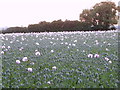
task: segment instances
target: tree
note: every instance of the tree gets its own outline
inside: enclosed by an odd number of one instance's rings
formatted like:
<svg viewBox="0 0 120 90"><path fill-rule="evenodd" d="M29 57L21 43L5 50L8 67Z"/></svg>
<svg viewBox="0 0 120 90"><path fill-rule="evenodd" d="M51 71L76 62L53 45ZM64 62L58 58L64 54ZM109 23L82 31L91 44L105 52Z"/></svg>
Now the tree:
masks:
<svg viewBox="0 0 120 90"><path fill-rule="evenodd" d="M80 14L80 20L81 22L85 22L91 24L92 17L91 16L91 10L87 9L83 10L82 14Z"/></svg>
<svg viewBox="0 0 120 90"><path fill-rule="evenodd" d="M118 12L120 12L120 6L117 7Z"/></svg>
<svg viewBox="0 0 120 90"><path fill-rule="evenodd" d="M60 31L62 31L63 26L62 28L64 22L60 19L61 20L53 20L55 21L51 22L50 27L51 25L51 31L55 32Z"/></svg>
<svg viewBox="0 0 120 90"><path fill-rule="evenodd" d="M87 9L83 10L82 14L80 14L80 20L85 23L87 23L89 27L93 26L95 30L96 28L97 30L100 29L101 30L108 29L110 25L117 24L116 15L116 9L117 11L115 3L110 1L105 1L107 2L103 2L95 4L93 8L89 10Z"/></svg>
<svg viewBox="0 0 120 90"><path fill-rule="evenodd" d="M7 29L2 31L2 33L27 33L28 31L29 30L25 27L11 27L7 28Z"/></svg>
<svg viewBox="0 0 120 90"><path fill-rule="evenodd" d="M94 14L96 18L97 22L98 20L98 25L101 26L101 29L108 29L109 26L115 24L117 24L117 20L115 19L116 17L116 6L114 2L106 1L108 2L103 2L96 4L93 8L95 12Z"/></svg>
<svg viewBox="0 0 120 90"><path fill-rule="evenodd" d="M81 15L80 13L80 21L82 22L82 26L81 26L83 30L91 30L92 22L92 9L88 10L90 9L84 9L82 13Z"/></svg>

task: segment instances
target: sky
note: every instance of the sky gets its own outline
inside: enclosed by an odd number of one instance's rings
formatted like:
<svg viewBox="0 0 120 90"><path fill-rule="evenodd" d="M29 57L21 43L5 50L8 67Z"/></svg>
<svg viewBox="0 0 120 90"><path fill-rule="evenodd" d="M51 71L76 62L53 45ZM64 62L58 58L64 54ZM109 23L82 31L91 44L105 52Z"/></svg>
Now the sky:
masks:
<svg viewBox="0 0 120 90"><path fill-rule="evenodd" d="M60 19L64 21L67 20L79 20L79 16L81 12L82 14L83 9L89 9L93 7L96 3L100 3L101 1L105 1L107 0L0 0L0 27L10 27L21 26L26 27L30 24L36 24L42 21L46 21L51 22L55 20L59 20ZM108 0L108 1L112 1L116 3L117 6L120 0Z"/></svg>

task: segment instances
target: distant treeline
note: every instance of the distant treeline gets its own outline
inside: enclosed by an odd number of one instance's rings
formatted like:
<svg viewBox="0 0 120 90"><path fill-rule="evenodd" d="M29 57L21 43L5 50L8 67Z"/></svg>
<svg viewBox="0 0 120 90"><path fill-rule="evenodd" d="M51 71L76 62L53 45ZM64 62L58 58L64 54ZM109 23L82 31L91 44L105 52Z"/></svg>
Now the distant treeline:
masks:
<svg viewBox="0 0 120 90"><path fill-rule="evenodd" d="M38 32L55 32L70 31L90 31L99 30L101 29L97 27L99 26L93 27L92 27L88 24L83 22L77 21L69 21L67 20L63 22L62 20L56 20L58 21L54 21L50 23L51 22L47 22L45 21L41 22L38 24L32 24L27 27L13 27L7 28L7 29L2 31L2 33L23 33ZM105 30L105 28L104 28L100 30ZM108 30L107 28L106 30Z"/></svg>
<svg viewBox="0 0 120 90"><path fill-rule="evenodd" d="M60 19L61 20L56 20L52 22L49 22L43 21L37 24L31 24L27 26L29 27L12 27L5 29L7 30L2 30L2 33L22 33L39 32L54 32L71 31L91 31L104 30L115 29L114 27L110 28L109 27L115 24L117 24L117 21L119 17L116 16L116 12L119 11L120 11L120 7L115 5L115 3L110 1L106 1L106 2L97 3L92 9L84 9L82 13L81 12L79 19L80 17L80 20L72 21L69 20L63 21Z"/></svg>

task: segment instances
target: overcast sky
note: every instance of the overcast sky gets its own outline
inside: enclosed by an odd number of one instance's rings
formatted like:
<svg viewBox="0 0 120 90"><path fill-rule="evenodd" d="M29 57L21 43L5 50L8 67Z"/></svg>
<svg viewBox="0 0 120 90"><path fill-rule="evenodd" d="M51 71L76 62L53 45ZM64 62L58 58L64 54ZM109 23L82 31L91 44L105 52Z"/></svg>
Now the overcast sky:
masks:
<svg viewBox="0 0 120 90"><path fill-rule="evenodd" d="M46 21L50 22L54 20L62 19L63 21L67 19L68 20L79 20L79 16L83 9L89 9L97 3L100 3L102 1L107 1L105 0L0 0L0 27L4 27L21 26L28 26L30 24L36 24L40 22L41 21ZM117 6L119 0L110 0L108 1L112 1L116 3Z"/></svg>

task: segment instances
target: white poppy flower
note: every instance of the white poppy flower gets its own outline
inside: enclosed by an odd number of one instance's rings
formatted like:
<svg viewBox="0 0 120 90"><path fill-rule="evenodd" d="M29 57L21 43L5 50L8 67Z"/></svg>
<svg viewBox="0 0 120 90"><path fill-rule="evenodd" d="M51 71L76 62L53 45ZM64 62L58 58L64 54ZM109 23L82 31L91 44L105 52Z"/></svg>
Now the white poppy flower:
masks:
<svg viewBox="0 0 120 90"><path fill-rule="evenodd" d="M58 68L55 66L53 66L52 69L55 70Z"/></svg>
<svg viewBox="0 0 120 90"><path fill-rule="evenodd" d="M108 47L107 49L106 47L106 51L109 51Z"/></svg>
<svg viewBox="0 0 120 90"><path fill-rule="evenodd" d="M2 46L2 48L5 48L5 46Z"/></svg>
<svg viewBox="0 0 120 90"><path fill-rule="evenodd" d="M74 42L77 42L77 40L74 40Z"/></svg>
<svg viewBox="0 0 120 90"><path fill-rule="evenodd" d="M48 80L47 84L51 84L50 80L49 82Z"/></svg>
<svg viewBox="0 0 120 90"><path fill-rule="evenodd" d="M109 61L109 58L105 57L105 60L108 61Z"/></svg>
<svg viewBox="0 0 120 90"><path fill-rule="evenodd" d="M77 46L74 44L72 44L72 46Z"/></svg>
<svg viewBox="0 0 120 90"><path fill-rule="evenodd" d="M89 59L90 58L93 58L93 54L88 54Z"/></svg>
<svg viewBox="0 0 120 90"><path fill-rule="evenodd" d="M65 42L65 46L66 45L69 43Z"/></svg>
<svg viewBox="0 0 120 90"><path fill-rule="evenodd" d="M36 45L39 45L38 41L37 43L36 41Z"/></svg>
<svg viewBox="0 0 120 90"><path fill-rule="evenodd" d="M40 55L40 52L36 52L35 55L38 56Z"/></svg>
<svg viewBox="0 0 120 90"><path fill-rule="evenodd" d="M12 47L8 46L8 50L9 49Z"/></svg>
<svg viewBox="0 0 120 90"><path fill-rule="evenodd" d="M24 48L22 47L18 50L22 51Z"/></svg>
<svg viewBox="0 0 120 90"><path fill-rule="evenodd" d="M53 44L52 40L50 43Z"/></svg>
<svg viewBox="0 0 120 90"><path fill-rule="evenodd" d="M21 60L24 61L28 61L28 59L29 58L25 57Z"/></svg>
<svg viewBox="0 0 120 90"><path fill-rule="evenodd" d="M36 63L32 62L29 64L33 65Z"/></svg>
<svg viewBox="0 0 120 90"><path fill-rule="evenodd" d="M34 70L31 68L27 68L28 71L31 72Z"/></svg>
<svg viewBox="0 0 120 90"><path fill-rule="evenodd" d="M16 60L16 63L19 64L20 64L20 60Z"/></svg>
<svg viewBox="0 0 120 90"><path fill-rule="evenodd" d="M54 51L55 50L51 50L52 54Z"/></svg>
<svg viewBox="0 0 120 90"><path fill-rule="evenodd" d="M4 54L4 51L1 51L1 54Z"/></svg>
<svg viewBox="0 0 120 90"><path fill-rule="evenodd" d="M99 58L99 54L95 54L94 57L95 58Z"/></svg>
<svg viewBox="0 0 120 90"><path fill-rule="evenodd" d="M111 63L113 62L109 60L109 63Z"/></svg>

